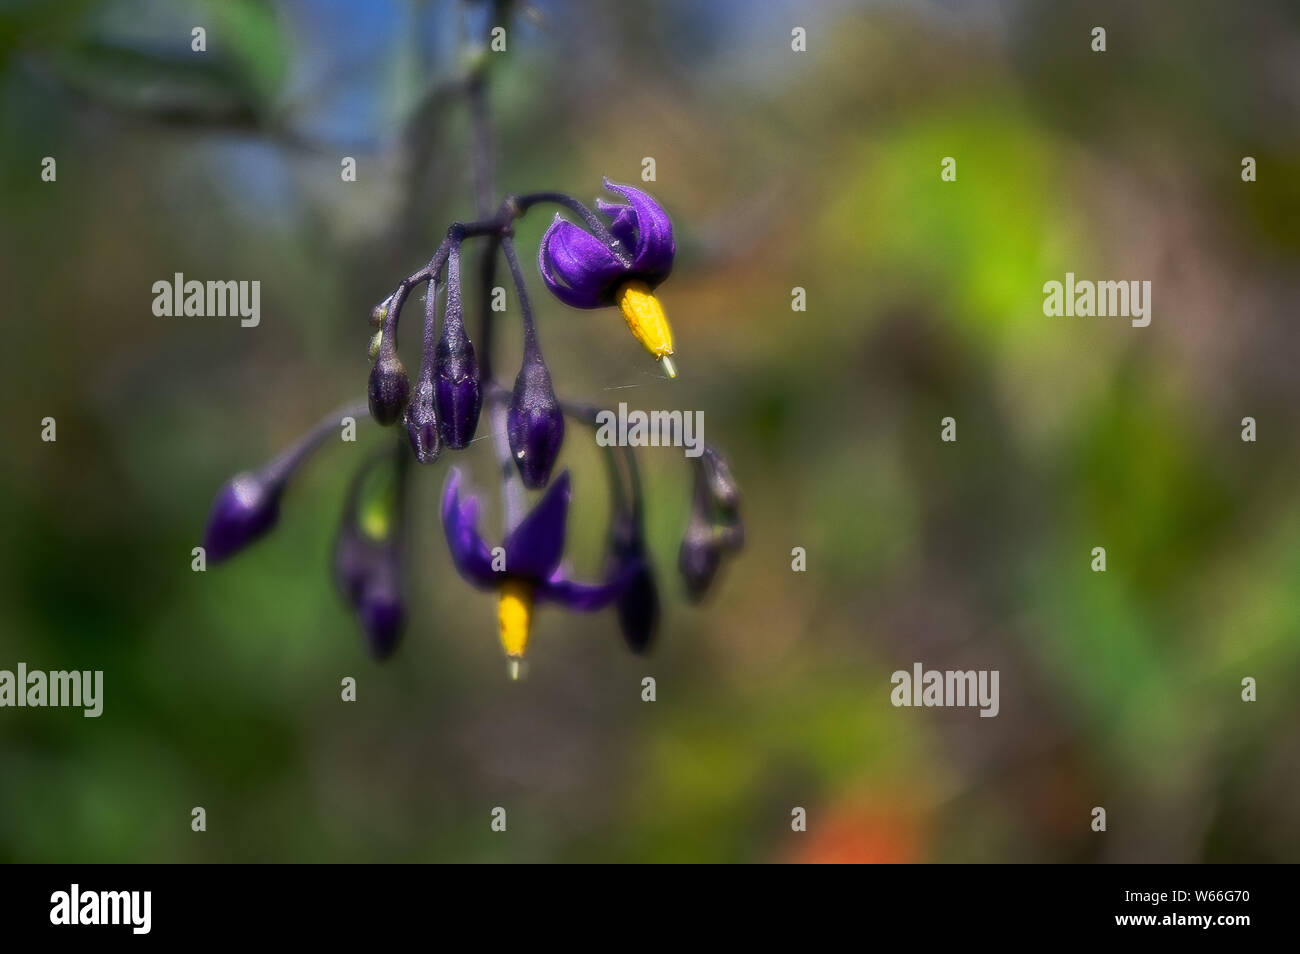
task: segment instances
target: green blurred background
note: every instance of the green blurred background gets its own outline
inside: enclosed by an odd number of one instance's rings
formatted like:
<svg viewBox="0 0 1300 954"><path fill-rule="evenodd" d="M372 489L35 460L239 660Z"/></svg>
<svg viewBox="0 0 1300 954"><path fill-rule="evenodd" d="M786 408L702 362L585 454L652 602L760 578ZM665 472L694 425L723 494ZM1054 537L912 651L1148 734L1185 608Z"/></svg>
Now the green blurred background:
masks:
<svg viewBox="0 0 1300 954"><path fill-rule="evenodd" d="M746 547L703 607L686 605L674 562L690 499L689 468L674 449L642 453L664 613L657 652L643 660L624 650L613 615L539 614L525 682L506 681L492 599L455 577L437 521L437 493L453 460L493 501L490 441L415 473L410 628L394 659L373 663L328 577L329 552L351 467L384 438L367 422L357 444L328 446L290 489L277 533L228 565L190 572L212 493L230 474L265 461L328 410L364 394L368 309L429 256L448 221L473 216L465 108L441 93L490 15L449 2L254 1L6 3L0 6L0 276L6 293L0 503L0 668L104 669L104 711L0 709L0 859L11 861L1285 861L1300 855L1300 512L1295 312L1300 241L1300 14L1293 3L550 3L509 11L508 50L488 66L501 190L562 189L590 201L604 176L639 184L643 156L658 164L650 190L673 215L680 255L661 296L675 327L682 376L666 382L611 312L573 312L546 295L533 264L545 213L521 222L518 238L557 390L571 398L704 410L706 439L726 451L745 494ZM1001 715L891 707L889 675L913 664L1001 670ZM172 276L262 281L262 323L153 317L151 285ZM1153 282L1153 322L1043 317L1041 285L1064 275ZM598 568L607 506L599 453L571 426L562 461L576 474L570 557L588 575ZM515 317L502 322L497 366L512 376L519 354ZM939 442L940 418L957 418L958 443ZM341 156L358 158L358 182L340 182ZM508 834L489 831L492 807L508 809ZM209 53L190 53L190 28L203 25ZM1107 547L1108 572L1090 572L1092 547ZM809 831L791 832L791 807L808 809ZM358 679L358 702L340 702L342 677ZM41 157L57 158L57 183L40 181ZM1108 832L1090 831L1092 806L1107 808ZM42 417L57 418L58 442L40 442ZM791 52L791 27L807 28L808 52ZM1107 53L1089 50L1094 25L1107 27ZM658 702L640 701L643 676L658 679ZM807 573L790 572L793 546L807 548ZM791 287L807 289L807 313L790 311ZM939 180L942 157L957 158L957 182ZM191 807L207 809L207 832L190 831ZM1244 676L1258 679L1258 702L1240 701ZM1258 420L1258 443L1239 439L1246 415ZM1258 159L1258 182L1239 177L1245 155Z"/></svg>

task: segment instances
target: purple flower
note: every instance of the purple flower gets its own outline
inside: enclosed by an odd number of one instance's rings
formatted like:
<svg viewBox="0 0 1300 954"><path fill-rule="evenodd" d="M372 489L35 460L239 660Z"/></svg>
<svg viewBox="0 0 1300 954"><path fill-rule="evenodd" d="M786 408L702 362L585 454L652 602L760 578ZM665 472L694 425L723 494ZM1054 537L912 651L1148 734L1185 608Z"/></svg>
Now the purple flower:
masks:
<svg viewBox="0 0 1300 954"><path fill-rule="evenodd" d="M236 475L222 487L215 498L209 515L204 537L204 550L208 561L218 563L246 547L270 531L278 520L280 498L286 482L275 467L268 471L247 472Z"/></svg>
<svg viewBox="0 0 1300 954"><path fill-rule="evenodd" d="M676 254L671 222L663 209L649 195L635 188L605 181L606 188L621 195L627 203L610 203L598 200L597 207L609 220L607 235L597 235L557 216L542 238L539 251L539 269L548 288L561 301L573 307L588 309L618 305L633 335L657 359L662 361L670 378L676 375L670 356L674 353L672 332L660 304L651 291L669 275Z"/></svg>
<svg viewBox="0 0 1300 954"><path fill-rule="evenodd" d="M442 520L452 559L460 575L475 586L500 590L499 617L501 642L512 663L521 659L527 646L532 607L537 602L552 602L576 611L595 611L619 598L637 573L638 563L622 562L600 583L583 583L567 578L560 566L565 543L567 514L570 500L570 482L567 470L560 475L530 512L508 533L496 558L477 530L478 499L471 495L461 499L459 470L451 469L442 499Z"/></svg>
<svg viewBox="0 0 1300 954"><path fill-rule="evenodd" d="M558 215L543 237L539 252L539 267L545 283L555 296L572 307L588 309L616 305L618 287L629 281L638 280L653 288L663 281L671 271L675 250L671 223L665 211L647 194L633 187L614 184L605 178L604 187L626 198L626 204L597 201L597 208L610 219L609 231L630 253L623 259L604 241Z"/></svg>

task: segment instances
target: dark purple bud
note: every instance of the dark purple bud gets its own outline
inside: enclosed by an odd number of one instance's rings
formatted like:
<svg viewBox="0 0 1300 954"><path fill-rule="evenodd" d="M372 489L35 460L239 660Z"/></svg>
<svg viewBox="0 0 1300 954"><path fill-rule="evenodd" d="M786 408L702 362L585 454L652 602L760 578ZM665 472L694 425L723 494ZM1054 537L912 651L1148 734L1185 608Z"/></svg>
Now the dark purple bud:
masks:
<svg viewBox="0 0 1300 954"><path fill-rule="evenodd" d="M373 571L375 561L374 546L359 533L355 519L350 512L345 512L335 544L333 556L333 575L338 590L350 607L357 607L367 580Z"/></svg>
<svg viewBox="0 0 1300 954"><path fill-rule="evenodd" d="M278 476L268 476L266 471L255 473L245 472L235 476L221 488L214 501L209 515L204 537L204 548L207 561L214 563L223 561L269 532L278 520L280 498L284 488L284 479Z"/></svg>
<svg viewBox="0 0 1300 954"><path fill-rule="evenodd" d="M439 421L443 439L453 449L463 449L473 440L481 408L481 396L479 371L472 343L464 330L460 278L460 254L458 245L452 245L447 259L447 298L442 334L437 343L435 357L436 399Z"/></svg>
<svg viewBox="0 0 1300 954"><path fill-rule="evenodd" d="M395 470L387 473L393 482L383 486L378 494L367 482L373 473L392 460L386 452L375 455L362 464L351 482L333 554L334 577L340 592L357 617L372 655L379 659L387 658L397 646L405 624L406 614L402 583L402 518L404 514L407 458L399 445ZM363 499L363 490L371 489L370 499Z"/></svg>
<svg viewBox="0 0 1300 954"><path fill-rule="evenodd" d="M426 375L422 373L416 387L415 393L406 410L405 415L406 426L411 446L417 461L423 464L435 462L441 452L440 423L435 410L433 381Z"/></svg>
<svg viewBox="0 0 1300 954"><path fill-rule="evenodd" d="M382 342L369 378L368 389L368 398L371 415L380 425L389 426L398 421L409 397L409 381L405 368L393 349L387 342Z"/></svg>
<svg viewBox="0 0 1300 954"><path fill-rule="evenodd" d="M558 456L564 433L564 416L554 392L549 371L536 348L526 348L523 364L516 379L507 415L507 432L511 451L525 486L531 489L538 489L545 486Z"/></svg>
<svg viewBox="0 0 1300 954"><path fill-rule="evenodd" d="M406 612L401 590L398 570L395 561L385 561L363 588L355 608L371 654L377 659L385 659L396 649L405 626Z"/></svg>
<svg viewBox="0 0 1300 954"><path fill-rule="evenodd" d="M616 607L621 633L630 651L638 655L647 653L652 646L657 630L660 612L658 592L653 570L646 556L643 538L633 518L629 515L617 519L612 536L611 555L613 564L617 567L632 562L638 563L639 569L617 601ZM610 571L607 576L615 575Z"/></svg>
<svg viewBox="0 0 1300 954"><path fill-rule="evenodd" d="M400 575L396 548L391 545L371 540L363 535L345 514L345 523L337 540L334 557L335 580L344 598L357 617L371 653L381 659L390 655L398 643L405 621L405 608L400 585Z"/></svg>
<svg viewBox="0 0 1300 954"><path fill-rule="evenodd" d="M631 652L638 655L648 653L653 644L659 620L659 599L653 574L648 564L643 564L642 568L632 580L617 603L617 614L625 643Z"/></svg>
<svg viewBox="0 0 1300 954"><path fill-rule="evenodd" d="M740 500L740 491L726 460L713 448L705 447L701 457L701 461L710 494L717 504L729 510L733 510L738 507Z"/></svg>
<svg viewBox="0 0 1300 954"><path fill-rule="evenodd" d="M699 601L705 596L713 581L721 561L721 551L714 538L713 528L707 521L693 517L679 549L678 568L686 587L688 597L693 601Z"/></svg>
<svg viewBox="0 0 1300 954"><path fill-rule="evenodd" d="M269 532L277 522L281 497L289 481L298 468L325 443L326 439L339 425L339 411L328 415L293 445L272 461L256 471L237 474L220 489L210 509L204 536L204 549L208 561L221 562ZM363 408L350 407L340 412L349 416L361 416Z"/></svg>
<svg viewBox="0 0 1300 954"><path fill-rule="evenodd" d="M679 551L678 566L690 600L697 601L703 598L711 586L725 552L739 550L743 544L743 527L739 513L739 490L724 459L712 449L707 449L695 468L693 501L691 517Z"/></svg>
<svg viewBox="0 0 1300 954"><path fill-rule="evenodd" d="M449 446L461 450L473 440L481 409L481 393L478 367L472 345L467 337L461 336L461 345L450 339L445 325L444 332L437 345L436 382L436 399L442 436Z"/></svg>

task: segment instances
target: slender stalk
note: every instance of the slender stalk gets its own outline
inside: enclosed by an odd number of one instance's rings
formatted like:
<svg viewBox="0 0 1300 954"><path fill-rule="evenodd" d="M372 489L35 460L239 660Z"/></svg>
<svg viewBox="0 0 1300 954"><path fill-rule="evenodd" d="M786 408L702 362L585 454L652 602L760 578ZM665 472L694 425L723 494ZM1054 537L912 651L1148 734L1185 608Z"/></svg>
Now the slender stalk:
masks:
<svg viewBox="0 0 1300 954"><path fill-rule="evenodd" d="M438 280L435 276L430 279L427 287L425 305L425 316L422 357L419 375L421 382L432 377L436 345L436 323L437 302L439 289Z"/></svg>
<svg viewBox="0 0 1300 954"><path fill-rule="evenodd" d="M518 210L518 216L522 216L534 205L546 203L559 205L573 212L580 217L596 237L606 245L624 265L631 265L631 258L621 242L612 234L599 216L593 211L573 197L561 192L537 192L511 197L512 203Z"/></svg>
<svg viewBox="0 0 1300 954"><path fill-rule="evenodd" d="M524 332L525 352L535 352L539 350L532 311L522 271L515 253L512 240L507 236L500 239L501 247L505 255L519 299Z"/></svg>
<svg viewBox="0 0 1300 954"><path fill-rule="evenodd" d="M619 478L616 490L616 499L621 503L625 498L621 477L625 471L630 489L631 509L633 517L638 527L642 525L644 513L644 505L639 468L633 448L625 446L616 447L623 461L623 468L618 473ZM570 401L561 401L560 405L564 414L593 428L598 427L598 415L602 409L594 405L582 402ZM617 469L614 462L613 448L607 448L611 452L609 457L611 481Z"/></svg>
<svg viewBox="0 0 1300 954"><path fill-rule="evenodd" d="M476 215L483 219L490 215L495 187L495 175L494 152L487 95L485 69L479 67L466 83L466 99L470 116L473 165L476 199Z"/></svg>
<svg viewBox="0 0 1300 954"><path fill-rule="evenodd" d="M272 482L286 479L310 456L339 425L340 420L344 417L362 418L370 416L367 402L361 402L344 406L325 416L305 435L265 467L264 472L268 480Z"/></svg>
<svg viewBox="0 0 1300 954"><path fill-rule="evenodd" d="M518 478L511 456L508 437L506 401L502 398L503 391L493 390L489 396L492 435L495 450L501 470L503 503L505 510L504 525L507 533L515 527L523 519L524 509L523 487Z"/></svg>

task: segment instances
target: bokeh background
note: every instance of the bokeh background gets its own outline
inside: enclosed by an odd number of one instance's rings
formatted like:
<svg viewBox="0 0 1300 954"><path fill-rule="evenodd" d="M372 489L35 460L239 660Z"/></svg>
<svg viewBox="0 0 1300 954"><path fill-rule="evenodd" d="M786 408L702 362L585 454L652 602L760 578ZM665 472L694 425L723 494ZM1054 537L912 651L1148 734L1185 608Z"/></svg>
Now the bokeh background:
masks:
<svg viewBox="0 0 1300 954"><path fill-rule="evenodd" d="M686 605L674 561L690 500L689 467L673 449L641 453L664 614L657 651L643 660L626 652L612 616L541 611L523 683L505 679L492 596L469 589L448 564L436 502L452 453L415 474L409 631L394 659L373 663L328 576L329 552L350 470L387 436L363 423L358 444L326 447L289 491L278 532L226 566L190 571L212 493L232 472L261 464L329 410L364 394L368 309L429 256L447 222L474 213L464 105L446 93L494 13L449 2L248 1L7 3L0 7L0 279L5 290L0 479L0 668L104 669L104 716L54 709L0 710L0 859L11 861L1293 861L1300 857L1300 473L1296 318L1300 249L1300 13L1284 2L538 3L508 11L508 48L488 68L501 190L561 189L591 200L603 176L638 183L644 155L657 159L654 193L674 216L680 256L661 296L677 330L681 378L666 382L611 312L572 312L545 295L532 262L546 213L528 217L518 233L557 390L570 398L705 410L706 438L727 452L743 491L748 544L702 607ZM1001 670L1001 715L891 707L889 673L913 664ZM1153 323L1043 317L1041 286L1064 276L1153 281ZM185 276L262 281L262 323L153 317L151 283ZM576 474L570 557L581 571L598 569L608 504L599 455L572 426L562 461ZM454 459L481 489L493 486L489 441ZM516 316L502 320L496 365L511 377L519 356ZM492 807L508 808L508 834L488 830ZM340 182L341 156L358 158L359 181ZM958 443L939 442L940 418L957 418ZM206 26L209 53L189 52L194 25ZM791 807L808 809L808 833L790 831ZM57 157L57 183L40 181L41 157ZM940 182L941 157L958 159L958 181ZM1108 571L1091 573L1091 547L1106 546ZM358 702L340 702L342 677L358 679ZM1108 832L1090 831L1092 806L1107 808ZM791 27L807 28L808 52L791 52ZM191 807L206 807L208 832L190 831ZM1108 52L1089 50L1094 25L1108 29ZM658 679L658 702L640 701L643 676ZM1258 182L1241 181L1241 157L1257 158ZM1258 702L1240 701L1244 676L1258 679ZM807 313L790 311L794 285L807 288ZM44 416L57 418L57 443L40 442ZM791 572L793 546L807 548L807 572ZM1239 439L1246 415L1258 420L1258 442Z"/></svg>

